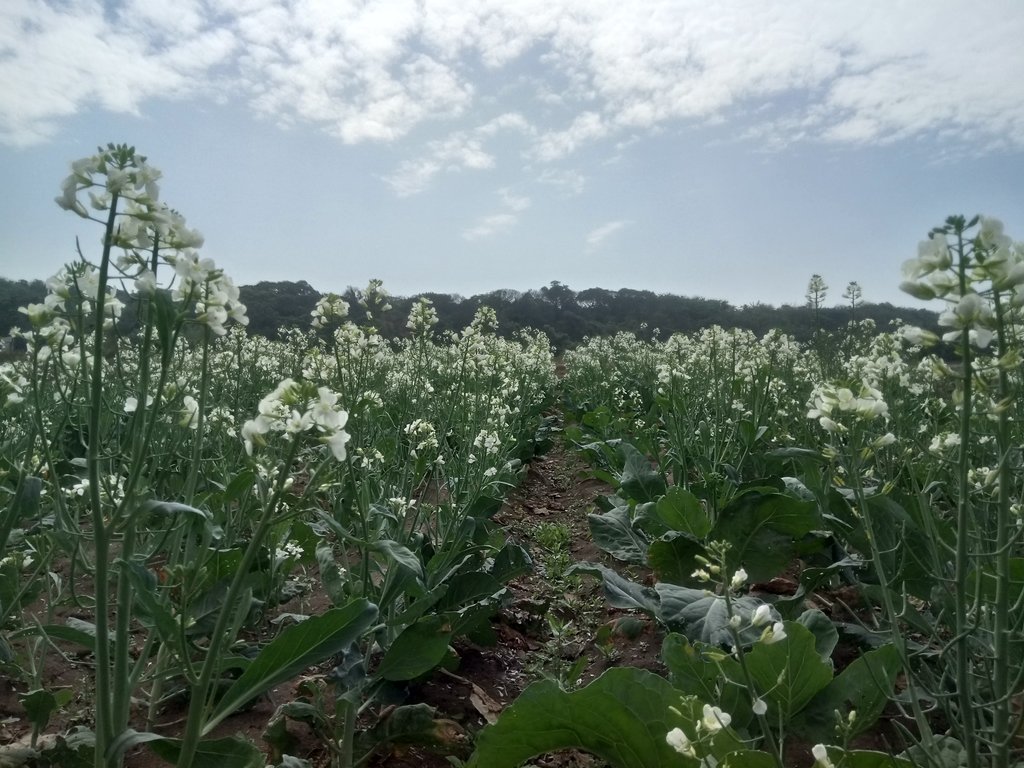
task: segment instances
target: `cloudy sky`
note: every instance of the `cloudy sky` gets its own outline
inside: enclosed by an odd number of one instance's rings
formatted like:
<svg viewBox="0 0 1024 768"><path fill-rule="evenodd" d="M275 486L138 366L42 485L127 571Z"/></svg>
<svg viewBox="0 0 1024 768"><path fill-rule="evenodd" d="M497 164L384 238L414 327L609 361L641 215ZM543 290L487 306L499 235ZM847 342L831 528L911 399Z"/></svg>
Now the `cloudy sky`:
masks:
<svg viewBox="0 0 1024 768"><path fill-rule="evenodd" d="M392 293L443 292L467 295L501 288L530 289L558 280L572 287L636 288L745 302L801 303L811 273L821 273L831 287L828 303L839 303L846 283L858 280L867 300L915 304L898 292L899 266L929 229L954 212L1002 217L1011 236L1024 241L1024 2L1018 0L282 0L3 0L0 5L0 160L7 184L0 210L0 276L44 279L73 257L77 235L87 256L98 254L99 229L52 203L70 162L111 141L132 143L164 172L162 197L207 237L203 250L239 282L304 279L323 292L381 277Z"/></svg>

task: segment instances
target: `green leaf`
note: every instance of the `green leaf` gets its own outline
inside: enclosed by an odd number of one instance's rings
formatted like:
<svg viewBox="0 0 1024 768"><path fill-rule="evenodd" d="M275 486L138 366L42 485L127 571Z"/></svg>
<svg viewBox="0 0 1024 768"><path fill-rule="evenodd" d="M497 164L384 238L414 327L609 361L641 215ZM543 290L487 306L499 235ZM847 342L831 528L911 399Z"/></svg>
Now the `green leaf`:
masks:
<svg viewBox="0 0 1024 768"><path fill-rule="evenodd" d="M433 614L424 617L406 628L391 644L387 650L376 673L385 680L398 681L411 680L431 670L439 664L446 654L452 638L454 617L446 614Z"/></svg>
<svg viewBox="0 0 1024 768"><path fill-rule="evenodd" d="M260 652L239 678L227 690L204 726L203 733L207 733L218 723L238 708L258 695L295 676L307 668L341 652L366 631L377 618L378 608L364 599L358 599L341 608L336 608L286 629Z"/></svg>
<svg viewBox="0 0 1024 768"><path fill-rule="evenodd" d="M766 581L778 575L798 555L797 542L821 526L822 522L815 503L801 500L779 493L749 491L735 498L722 510L711 534L711 538L724 540L732 545L728 553L728 561L731 569L743 566L747 572L751 581Z"/></svg>
<svg viewBox="0 0 1024 768"><path fill-rule="evenodd" d="M211 740L203 740L199 742L196 752L190 764L191 768L265 768L266 763L261 751L255 744L237 736ZM159 756L171 763L178 764L182 742L178 739L162 738L149 743L150 749Z"/></svg>
<svg viewBox="0 0 1024 768"><path fill-rule="evenodd" d="M379 539L369 545L370 550L383 554L389 562L415 578L422 579L424 575L422 565L418 557L407 548L397 542L387 539Z"/></svg>
<svg viewBox="0 0 1024 768"><path fill-rule="evenodd" d="M755 750L745 749L731 752L725 756L724 761L720 764L721 768L776 768L777 764L774 758L767 753Z"/></svg>
<svg viewBox="0 0 1024 768"><path fill-rule="evenodd" d="M332 545L322 541L315 551L321 582L328 597L333 605L338 606L344 604L347 598L345 585L346 581L335 561Z"/></svg>
<svg viewBox="0 0 1024 768"><path fill-rule="evenodd" d="M0 554L5 551L11 532L21 519L37 518L41 495L42 483L41 478L33 476L24 476L11 503L0 515Z"/></svg>
<svg viewBox="0 0 1024 768"><path fill-rule="evenodd" d="M595 544L616 559L635 564L646 564L647 542L638 532L633 529L631 511L626 507L617 507L603 514L591 514L587 516L592 538Z"/></svg>
<svg viewBox="0 0 1024 768"><path fill-rule="evenodd" d="M844 750L838 747L828 746L827 752L830 759L836 765L840 765L844 768L916 768L923 765L932 765L931 761L918 763L912 762L905 759L881 752L865 750ZM940 763L940 765L956 768L961 763L954 763L950 764Z"/></svg>
<svg viewBox="0 0 1024 768"><path fill-rule="evenodd" d="M698 540L704 539L711 530L712 522L706 511L698 498L688 490L677 486L670 487L663 497L657 501L656 508L657 514L669 529L685 533Z"/></svg>
<svg viewBox="0 0 1024 768"><path fill-rule="evenodd" d="M140 563L128 563L123 568L134 589L136 615L142 623L155 627L161 642L174 648L179 638L178 623L171 610L168 602L159 592L156 576Z"/></svg>
<svg viewBox="0 0 1024 768"><path fill-rule="evenodd" d="M464 731L452 721L435 719L435 708L421 702L419 704L401 706L391 710L388 716L368 730L361 731L356 735L355 751L357 758L357 764L361 764L372 754L391 744L424 744L445 746L453 752L459 740L465 737Z"/></svg>
<svg viewBox="0 0 1024 768"><path fill-rule="evenodd" d="M532 571L533 567L533 562L527 550L518 544L507 542L495 556L491 571L491 575L501 583L507 583L512 579Z"/></svg>
<svg viewBox="0 0 1024 768"><path fill-rule="evenodd" d="M656 616L660 605L660 597L654 589L631 582L619 575L616 571L598 563L580 562L570 568L566 574L580 572L598 576L602 578L605 597L614 608L639 609L652 616Z"/></svg>
<svg viewBox="0 0 1024 768"><path fill-rule="evenodd" d="M698 566L695 560L696 555L706 555L705 547L688 534L679 532L671 532L650 543L647 552L647 563L655 572L659 580L682 585L691 585L697 583L692 574Z"/></svg>
<svg viewBox="0 0 1024 768"><path fill-rule="evenodd" d="M17 696L24 709L29 720L35 732L42 732L48 724L52 714L72 700L74 696L74 691L68 687L67 689L60 689L55 693L45 689L36 689Z"/></svg>
<svg viewBox="0 0 1024 768"><path fill-rule="evenodd" d="M833 672L831 666L823 662L816 649L816 638L807 628L796 622L784 622L787 638L770 644L759 642L746 653L747 668L757 687L759 695L769 704L769 719L781 718L786 723L832 681Z"/></svg>
<svg viewBox="0 0 1024 768"><path fill-rule="evenodd" d="M824 741L835 734L835 711L845 716L850 710L856 710L857 715L852 727L852 737L862 733L874 725L890 698L901 666L898 652L894 646L888 645L863 654L848 666L820 692L810 702L793 720L792 727L813 741Z"/></svg>
<svg viewBox="0 0 1024 768"><path fill-rule="evenodd" d="M718 668L712 660L692 645L686 637L677 633L669 633L663 642L662 649L662 661L668 669L671 683L685 695L695 696L705 702L715 702L718 698L718 684L721 678Z"/></svg>
<svg viewBox="0 0 1024 768"><path fill-rule="evenodd" d="M615 768L677 768L700 765L700 761L677 754L666 742L666 734L675 727L689 727L701 717L699 701L685 698L662 677L644 669L625 667L610 669L584 688L571 692L564 691L554 681L546 680L532 684L500 716L496 724L484 728L477 738L476 749L466 768L515 768L534 756L564 749L579 749L596 755ZM714 753L720 753L741 748L742 744L726 729L713 738ZM670 711L671 706L682 713L682 720Z"/></svg>
<svg viewBox="0 0 1024 768"><path fill-rule="evenodd" d="M733 634L729 626L730 613L724 597L699 589L693 589L665 583L657 583L654 589L659 597L659 608L655 616L673 631L681 632L692 640L698 640L713 646L729 648L734 644ZM745 645L752 643L760 636L762 629L750 626L751 615L764 601L748 596L731 599L732 614L740 616L742 628L739 632L740 642Z"/></svg>
<svg viewBox="0 0 1024 768"><path fill-rule="evenodd" d="M666 484L662 475L652 468L650 462L645 455L629 443L621 443L617 449L624 462L623 468L619 478L620 489L627 497L639 502L655 501L666 491Z"/></svg>
<svg viewBox="0 0 1024 768"><path fill-rule="evenodd" d="M799 616L796 621L808 629L815 637L815 648L821 659L828 663L839 639L839 632L831 620L822 611L815 609L809 609Z"/></svg>

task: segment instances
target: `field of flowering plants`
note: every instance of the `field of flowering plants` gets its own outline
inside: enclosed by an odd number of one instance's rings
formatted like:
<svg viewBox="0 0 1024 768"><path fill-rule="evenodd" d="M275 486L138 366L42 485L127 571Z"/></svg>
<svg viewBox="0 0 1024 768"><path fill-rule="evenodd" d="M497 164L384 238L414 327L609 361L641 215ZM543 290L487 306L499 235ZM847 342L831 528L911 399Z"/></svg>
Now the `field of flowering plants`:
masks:
<svg viewBox="0 0 1024 768"><path fill-rule="evenodd" d="M390 745L438 741L445 713L409 696L413 684L442 673L469 685L489 723L439 764L510 768L565 749L597 757L537 765L695 766L1008 768L1024 764L1024 581L1019 314L1024 255L994 219L948 219L904 266L909 294L945 302L942 339L909 326L885 332L864 322L804 346L777 332L764 337L715 327L696 335L644 340L630 334L592 340L565 355L562 379L544 333L501 339L495 314L484 306L463 332L438 339L430 301L415 304L404 340L382 339L371 323L390 307L376 280L358 295L368 320L356 326L339 296L326 295L314 310L310 329L274 342L245 334L246 310L231 279L198 252L202 238L158 198L160 173L130 147L112 145L74 164L56 202L102 229L102 247L51 277L45 302L27 307L26 352L0 365L0 666L11 707L0 713L19 738L0 746L0 766L215 765L219 768L387 765ZM492 706L482 688L458 676L458 646L492 646L508 636L513 597L539 571L548 599L600 588L611 621L601 629L542 607L547 634L564 642L576 624L579 642L557 646L558 673L542 672L507 706ZM528 522L543 563L500 521L511 497L537 478L536 457L549 448L561 420L564 470L566 488L597 483L601 491L587 507L549 503L586 527L593 556L573 561L569 525ZM657 640L650 664L607 663L599 674L583 675L589 647L614 660L616 636L645 631ZM233 716L287 683L257 743L230 729ZM83 671L80 687L50 685L53 661ZM313 736L315 751L292 735L298 723ZM129 333L120 319L128 308L138 320Z"/></svg>

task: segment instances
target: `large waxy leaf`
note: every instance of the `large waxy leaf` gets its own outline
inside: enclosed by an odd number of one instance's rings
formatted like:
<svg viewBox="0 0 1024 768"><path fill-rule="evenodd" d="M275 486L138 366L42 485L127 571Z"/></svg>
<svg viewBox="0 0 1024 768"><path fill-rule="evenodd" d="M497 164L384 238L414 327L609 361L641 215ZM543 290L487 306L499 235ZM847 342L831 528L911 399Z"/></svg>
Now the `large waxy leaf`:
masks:
<svg viewBox="0 0 1024 768"><path fill-rule="evenodd" d="M796 621L807 628L815 637L815 646L816 650L823 661L830 663L832 653L838 643L839 633L832 621L822 612L816 609L808 609Z"/></svg>
<svg viewBox="0 0 1024 768"><path fill-rule="evenodd" d="M645 564L647 552L647 541L633 528L631 510L627 507L617 507L603 514L588 514L588 521L593 541L601 549L619 560L636 564Z"/></svg>
<svg viewBox="0 0 1024 768"><path fill-rule="evenodd" d="M686 533L671 532L650 543L647 552L647 563L655 572L659 580L677 584L693 584L697 583L693 575L695 568L700 567L695 559L697 555L706 556L705 546Z"/></svg>
<svg viewBox="0 0 1024 768"><path fill-rule="evenodd" d="M529 686L517 700L501 714L497 723L484 729L478 737L476 750L468 764L468 768L515 768L533 756L564 749L579 749L596 755L615 768L677 768L700 765L701 761L678 754L666 742L666 734L675 727L695 723L701 717L701 704L694 699L685 698L662 677L643 669L625 667L610 669L584 688L571 692L564 691L554 681L544 680ZM714 753L723 755L742 746L730 732L722 731L713 738ZM672 714L670 706L681 712L682 718Z"/></svg>
<svg viewBox="0 0 1024 768"><path fill-rule="evenodd" d="M569 573L580 572L592 574L602 578L604 593L606 598L613 607L628 609L638 609L656 617L660 604L660 597L654 589L637 584L622 577L615 571L599 563L581 562L570 568Z"/></svg>
<svg viewBox="0 0 1024 768"><path fill-rule="evenodd" d="M857 716L852 725L851 735L855 736L872 727L880 715L892 694L896 679L901 669L899 654L894 646L888 645L863 654L848 666L819 693L810 702L796 717L792 724L794 729L800 732L812 741L825 741L835 735L835 711L844 715L851 710L856 710Z"/></svg>
<svg viewBox="0 0 1024 768"><path fill-rule="evenodd" d="M759 642L746 653L747 668L761 696L768 704L770 718L781 717L783 721L788 721L829 684L833 675L831 665L823 661L817 652L815 635L803 625L796 622L784 622L787 638L770 644Z"/></svg>
<svg viewBox="0 0 1024 768"><path fill-rule="evenodd" d="M204 727L205 734L232 712L256 696L297 675L307 668L343 651L372 625L378 614L378 607L360 598L343 607L333 609L286 629L260 652L244 672L225 693Z"/></svg>
<svg viewBox="0 0 1024 768"><path fill-rule="evenodd" d="M699 499L689 491L677 486L668 489L664 496L657 501L656 512L666 526L671 530L686 533L698 540L704 539L710 531L712 526L712 521Z"/></svg>
<svg viewBox="0 0 1024 768"><path fill-rule="evenodd" d="M730 606L723 597L700 589L692 589L672 584L658 583L654 588L660 599L660 604L656 615L669 629L683 633L692 640L697 640L711 645L728 648L735 644L730 626ZM760 636L762 629L749 626L751 615L764 602L756 598L745 596L731 599L731 614L739 616L741 620L740 641L745 645L752 643Z"/></svg>
<svg viewBox="0 0 1024 768"><path fill-rule="evenodd" d="M239 736L218 739L201 740L189 765L193 768L264 768L265 764L264 756L257 746ZM111 757L143 744L147 744L152 751L171 764L178 764L183 740L169 738L150 732L139 732L129 728L119 736L111 745L109 751Z"/></svg>
<svg viewBox="0 0 1024 768"><path fill-rule="evenodd" d="M794 498L785 494L751 491L734 498L720 514L709 537L728 541L732 546L728 553L729 565L733 568L743 566L752 581L766 581L778 575L800 552L797 543L811 532L821 527L822 522L815 503Z"/></svg>
<svg viewBox="0 0 1024 768"><path fill-rule="evenodd" d="M624 463L619 479L620 492L627 497L639 503L655 501L666 491L666 483L660 473L653 469L647 457L629 443L621 443L617 449Z"/></svg>
<svg viewBox="0 0 1024 768"><path fill-rule="evenodd" d="M399 636L391 643L376 673L385 680L400 681L413 679L431 670L441 662L447 652L453 633L455 617L445 614L431 614L420 619L415 623L405 628Z"/></svg>

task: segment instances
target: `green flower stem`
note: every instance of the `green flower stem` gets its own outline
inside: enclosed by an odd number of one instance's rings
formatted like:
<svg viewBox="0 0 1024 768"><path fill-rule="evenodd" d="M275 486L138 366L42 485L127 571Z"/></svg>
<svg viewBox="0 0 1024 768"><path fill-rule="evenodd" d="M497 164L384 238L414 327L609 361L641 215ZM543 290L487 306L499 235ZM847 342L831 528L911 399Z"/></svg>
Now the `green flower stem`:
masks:
<svg viewBox="0 0 1024 768"><path fill-rule="evenodd" d="M109 264L117 213L118 193L112 191L109 212L105 228L94 319L93 352L88 419L87 470L89 479L89 496L92 518L95 553L96 679L96 735L95 764L98 768L121 765L121 757L117 757L107 760L107 749L119 733L118 724L114 719L117 708L115 687L111 678L110 637L108 618L110 603L108 591L110 540L110 529L103 515L100 480L100 419L103 400L103 354L105 302Z"/></svg>
<svg viewBox="0 0 1024 768"><path fill-rule="evenodd" d="M850 457L852 482L851 486L858 511L865 524L865 530L879 583L883 606L886 617L892 629L891 635L893 645L897 652L902 666L906 673L907 687L910 698L912 712L919 731L919 737L924 745L926 754L930 756L934 754L934 738L926 715L920 705L916 679L911 669L909 650L904 636L899 624L900 614L896 609L893 599L893 588L886 569L882 553L877 540L875 523L862 483L861 455L859 451L850 451Z"/></svg>
<svg viewBox="0 0 1024 768"><path fill-rule="evenodd" d="M737 629L730 626L730 631L732 635L737 657L744 679L747 692L752 704L758 697L757 688L749 671L739 633ZM782 760L782 742L776 742L773 732L764 714L754 714L757 719L764 739L777 768L787 768ZM733 615L731 599L728 584L723 583L727 614L731 619Z"/></svg>
<svg viewBox="0 0 1024 768"><path fill-rule="evenodd" d="M209 326L203 325L203 338L197 419L197 423L193 438L193 447L190 470L185 487L184 503L191 506L194 500L196 487L202 462L203 437L205 428L205 415L208 396L210 374L209 367L210 330Z"/></svg>
<svg viewBox="0 0 1024 768"><path fill-rule="evenodd" d="M1011 668L1010 646L1011 624L1011 602L1010 585L1013 578L1010 568L1012 537L1011 493L1013 480L1010 472L1009 459L1012 443L1008 408L1010 401L1011 389L1006 367L1000 362L998 366L998 410L996 430L996 443L999 456L997 471L996 552L996 589L993 610L993 647L994 655L993 682L993 715L992 738L995 751L993 768L1010 768L1010 714L1015 681ZM1004 355L1010 350L1006 332L1006 317L1000 294L997 289L993 294L999 354Z"/></svg>
<svg viewBox="0 0 1024 768"><path fill-rule="evenodd" d="M192 689L191 705L182 742L178 765L187 767L192 765L200 740L205 733L216 724L207 720L212 701L210 696L214 674L220 667L222 650L229 621L240 608L236 606L241 595L243 586L265 538L270 529L288 477L288 472L299 450L299 440L293 439L271 499L264 509L224 599L225 610L219 612L197 683Z"/></svg>
<svg viewBox="0 0 1024 768"><path fill-rule="evenodd" d="M961 332L960 349L962 361L962 398L960 418L960 444L957 468L958 503L954 576L954 638L950 645L956 648L955 673L964 748L966 754L967 768L979 768L978 744L974 720L975 707L973 683L970 674L970 644L972 629L969 622L967 584L971 560L969 547L972 533L972 509L969 484L970 456L967 448L970 444L973 389L973 361L968 329ZM968 292L967 260L962 224L956 227L957 242L959 289L961 297Z"/></svg>

